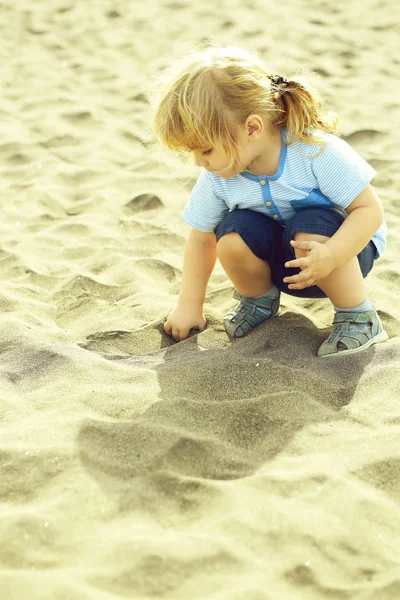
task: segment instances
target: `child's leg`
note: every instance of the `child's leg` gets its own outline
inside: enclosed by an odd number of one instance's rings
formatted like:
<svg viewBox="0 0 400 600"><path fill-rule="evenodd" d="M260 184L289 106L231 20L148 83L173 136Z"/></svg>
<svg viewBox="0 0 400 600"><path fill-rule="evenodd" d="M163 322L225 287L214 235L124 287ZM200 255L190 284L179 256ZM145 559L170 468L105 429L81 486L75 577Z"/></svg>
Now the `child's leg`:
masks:
<svg viewBox="0 0 400 600"><path fill-rule="evenodd" d="M273 286L270 267L268 262L256 256L238 233L230 232L221 238L217 245L217 255L220 262L226 273L240 295L247 297L253 297L260 296L268 292Z"/></svg>
<svg viewBox="0 0 400 600"><path fill-rule="evenodd" d="M235 287L234 297L240 301L238 305L230 310L224 318L225 329L229 335L236 338L245 336L261 323L275 316L279 310L280 292L273 282L271 277L270 260L276 261L276 254L281 251L281 245L282 227L264 215L251 210L241 209L236 209L225 216L215 229L217 240L217 255L225 271Z"/></svg>
<svg viewBox="0 0 400 600"><path fill-rule="evenodd" d="M225 271L235 286L234 298L240 301L238 305L231 309L224 317L224 324L226 332L232 337L236 338L243 337L263 322L272 318L276 315L279 309L280 293L272 281L269 263L256 256L238 233L230 232L220 239L217 245L217 255Z"/></svg>
<svg viewBox="0 0 400 600"><path fill-rule="evenodd" d="M349 308L354 307L362 303L367 297L367 292L366 287L357 257L350 261L350 262L335 270L325 279L318 281L317 285L326 295L331 301L334 306L342 308ZM322 243L327 241L329 237L311 233L297 232L293 236L296 241L316 241ZM296 258L306 256L307 252L299 249L295 249Z"/></svg>
<svg viewBox="0 0 400 600"><path fill-rule="evenodd" d="M218 224L215 230L217 242L217 253L218 259L240 295L247 297L256 297L267 293L273 286L271 275L270 260L276 262L276 256L281 250L282 227L265 215L251 210L243 209L236 209L226 214L222 221Z"/></svg>
<svg viewBox="0 0 400 600"><path fill-rule="evenodd" d="M374 264L375 248L371 242L359 255L341 267L335 270L326 278L317 282L317 286L313 286L301 291L315 297L317 290L321 290L331 301L334 306L335 314L332 333L319 349L318 355L323 357L340 355L358 352L374 344L385 341L388 337L382 326L379 316L368 299L364 279ZM322 209L308 209L297 214L291 221L285 233L283 247L285 253L290 254L290 239L303 240L313 240L323 243L335 233L344 220L338 214ZM295 257L303 257L307 252L295 249ZM281 272L280 276L285 275Z"/></svg>

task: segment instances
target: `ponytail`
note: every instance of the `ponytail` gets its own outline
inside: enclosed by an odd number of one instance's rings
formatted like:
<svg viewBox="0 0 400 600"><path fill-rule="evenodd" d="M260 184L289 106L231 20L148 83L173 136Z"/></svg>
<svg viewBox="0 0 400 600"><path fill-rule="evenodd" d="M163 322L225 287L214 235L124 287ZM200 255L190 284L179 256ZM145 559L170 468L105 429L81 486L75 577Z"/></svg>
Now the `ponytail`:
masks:
<svg viewBox="0 0 400 600"><path fill-rule="evenodd" d="M276 108L276 113L273 122L277 127L286 129L289 143L297 140L309 143L319 143L317 132L321 131L338 134L337 126L338 120L336 114L325 110L325 104L319 93L310 86L302 84L294 79L288 79L275 75L270 75L271 82L270 87Z"/></svg>

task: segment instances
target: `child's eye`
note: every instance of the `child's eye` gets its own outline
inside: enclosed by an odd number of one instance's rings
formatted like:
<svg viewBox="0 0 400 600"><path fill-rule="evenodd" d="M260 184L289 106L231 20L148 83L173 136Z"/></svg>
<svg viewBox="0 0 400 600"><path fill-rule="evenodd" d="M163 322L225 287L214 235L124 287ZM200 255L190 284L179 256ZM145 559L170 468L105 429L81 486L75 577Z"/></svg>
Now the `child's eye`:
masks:
<svg viewBox="0 0 400 600"><path fill-rule="evenodd" d="M207 156L211 154L212 150L213 149L210 149L204 152L203 153L204 156Z"/></svg>

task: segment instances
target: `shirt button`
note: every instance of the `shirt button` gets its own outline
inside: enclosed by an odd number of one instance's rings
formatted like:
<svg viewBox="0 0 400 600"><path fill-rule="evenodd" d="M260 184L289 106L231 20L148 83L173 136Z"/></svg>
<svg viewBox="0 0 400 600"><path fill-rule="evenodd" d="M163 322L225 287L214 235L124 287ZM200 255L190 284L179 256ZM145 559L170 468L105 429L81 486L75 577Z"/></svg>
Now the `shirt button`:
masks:
<svg viewBox="0 0 400 600"><path fill-rule="evenodd" d="M276 214L274 215L273 216L274 219L278 219L279 217L280 216Z"/></svg>
<svg viewBox="0 0 400 600"><path fill-rule="evenodd" d="M272 206L272 202L268 201L267 203L266 201L266 206L268 206L268 207Z"/></svg>
<svg viewBox="0 0 400 600"><path fill-rule="evenodd" d="M263 185L267 184L266 183L266 181L264 180L260 180L260 184Z"/></svg>

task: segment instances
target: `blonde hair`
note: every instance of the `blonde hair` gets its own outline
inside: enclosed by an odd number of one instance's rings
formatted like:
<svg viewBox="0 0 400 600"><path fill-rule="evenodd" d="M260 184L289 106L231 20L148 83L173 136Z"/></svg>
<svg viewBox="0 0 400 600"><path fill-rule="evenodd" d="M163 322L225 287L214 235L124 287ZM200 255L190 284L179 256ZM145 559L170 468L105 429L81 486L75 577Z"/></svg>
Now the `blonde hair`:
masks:
<svg viewBox="0 0 400 600"><path fill-rule="evenodd" d="M186 57L175 62L159 77L155 80L153 89L150 93L150 102L154 112L152 127L163 146L176 151L185 153L195 149L211 147L226 151L233 166L237 155L237 133L248 116L255 113L267 118L274 127L286 128L288 144L298 140L311 144L324 144L317 132L339 133L336 128L338 119L334 113L326 113L323 99L317 91L295 77L289 80L272 76L254 51L246 51L237 47L213 47L189 53Z"/></svg>

